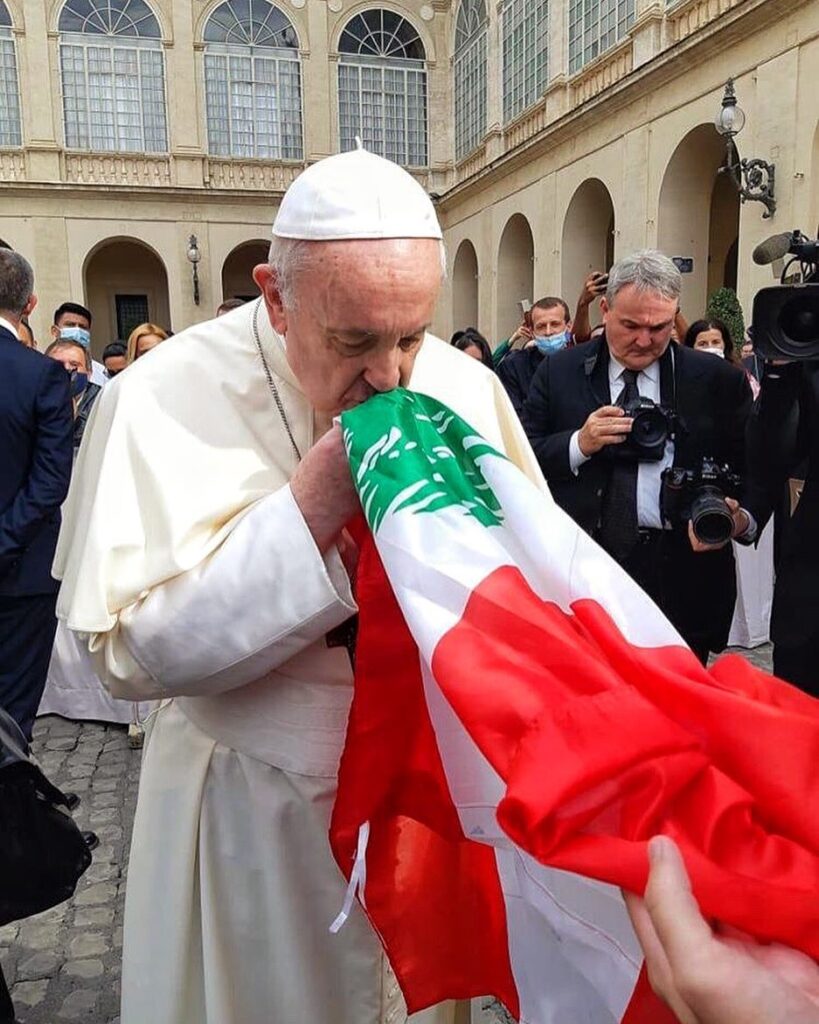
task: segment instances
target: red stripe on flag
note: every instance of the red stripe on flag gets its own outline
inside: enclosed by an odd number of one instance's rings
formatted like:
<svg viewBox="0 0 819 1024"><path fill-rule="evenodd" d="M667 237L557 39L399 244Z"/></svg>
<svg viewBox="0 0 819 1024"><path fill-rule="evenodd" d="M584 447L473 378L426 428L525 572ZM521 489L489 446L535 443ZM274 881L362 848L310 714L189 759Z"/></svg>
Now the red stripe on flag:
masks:
<svg viewBox="0 0 819 1024"><path fill-rule="evenodd" d="M666 1005L653 992L649 984L645 965L643 965L632 998L620 1024L678 1024L678 1019Z"/></svg>
<svg viewBox="0 0 819 1024"><path fill-rule="evenodd" d="M470 595L460 622L441 639L433 655L432 673L458 717L508 787L497 818L514 841L541 862L642 892L647 874L646 840L661 831L679 842L704 913L766 940L777 940L819 957L819 832L815 772L819 759L819 703L780 682L733 661L709 674L686 648L641 648L629 644L605 610L593 600L577 601L571 615L536 596L518 569L505 566L488 575Z"/></svg>
<svg viewBox="0 0 819 1024"><path fill-rule="evenodd" d="M341 870L349 877L355 852L358 829L365 820L370 822L365 896L368 916L380 935L411 1013L447 999L495 995L517 1016L520 1008L510 962L505 909L493 849L465 839L451 798L424 697L417 652L370 537L363 544L355 589L362 612L357 648L356 685L331 826L331 846Z"/></svg>

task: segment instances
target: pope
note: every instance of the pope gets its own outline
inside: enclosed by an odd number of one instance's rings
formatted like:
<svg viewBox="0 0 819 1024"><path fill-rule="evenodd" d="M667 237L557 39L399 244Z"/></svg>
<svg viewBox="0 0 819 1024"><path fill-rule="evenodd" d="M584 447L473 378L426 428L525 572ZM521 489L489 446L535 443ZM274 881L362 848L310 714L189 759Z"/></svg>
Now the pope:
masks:
<svg viewBox="0 0 819 1024"><path fill-rule="evenodd" d="M328 828L352 691L350 654L337 635L356 610L352 586L356 553L345 527L359 508L338 425L337 414L399 384L427 393L449 405L536 480L540 473L508 400L493 373L428 334L445 269L441 230L431 202L419 184L400 167L361 150L324 159L303 172L286 193L274 223L269 262L254 268L261 298L210 322L185 330L109 384L101 396L78 460L55 563L62 585L58 613L70 629L83 634L112 695L133 700L164 699L147 738L130 858L126 901L121 1016L123 1024L388 1024L407 1019L401 994L364 913L356 910L338 936L328 930L344 900L346 883L330 855ZM438 1024L455 1019L452 1004L429 1009L412 1020Z"/></svg>

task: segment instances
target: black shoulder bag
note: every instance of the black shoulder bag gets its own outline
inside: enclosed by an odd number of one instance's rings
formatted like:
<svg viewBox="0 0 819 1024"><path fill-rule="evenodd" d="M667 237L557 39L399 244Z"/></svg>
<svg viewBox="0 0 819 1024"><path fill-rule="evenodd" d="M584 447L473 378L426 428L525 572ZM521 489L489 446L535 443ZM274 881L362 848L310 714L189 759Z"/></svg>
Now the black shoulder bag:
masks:
<svg viewBox="0 0 819 1024"><path fill-rule="evenodd" d="M82 834L69 813L65 797L30 759L25 738L14 720L0 708L0 925L39 913L60 903L72 896L79 879L91 863L91 855Z"/></svg>

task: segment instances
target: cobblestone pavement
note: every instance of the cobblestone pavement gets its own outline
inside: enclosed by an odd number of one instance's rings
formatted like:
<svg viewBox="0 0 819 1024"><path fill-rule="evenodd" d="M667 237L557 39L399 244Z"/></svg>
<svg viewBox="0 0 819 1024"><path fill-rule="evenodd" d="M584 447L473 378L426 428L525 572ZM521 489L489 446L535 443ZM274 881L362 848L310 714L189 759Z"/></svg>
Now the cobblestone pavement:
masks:
<svg viewBox="0 0 819 1024"><path fill-rule="evenodd" d="M26 1024L53 1024L64 1021L83 1021L89 1024L111 1024L119 1020L119 986L126 865L138 783L141 751L129 749L125 726L71 722L48 715L35 723L33 750L48 777L62 790L76 792L82 800L74 816L80 828L93 830L101 840L72 900L39 915L0 929L0 959L20 1020Z"/></svg>
<svg viewBox="0 0 819 1024"><path fill-rule="evenodd" d="M49 778L60 788L80 794L82 801L74 816L81 828L96 831L101 845L93 852L93 861L71 900L38 916L0 928L0 958L20 1019L25 1024L54 1024L79 1020L89 1024L118 1024L123 911L128 851L136 799L141 752L128 748L126 728L119 726L71 722L49 715L36 723L33 750ZM758 667L770 672L770 645L743 653ZM511 1020L499 1005L487 1003L483 1015L485 1024L502 1024Z"/></svg>

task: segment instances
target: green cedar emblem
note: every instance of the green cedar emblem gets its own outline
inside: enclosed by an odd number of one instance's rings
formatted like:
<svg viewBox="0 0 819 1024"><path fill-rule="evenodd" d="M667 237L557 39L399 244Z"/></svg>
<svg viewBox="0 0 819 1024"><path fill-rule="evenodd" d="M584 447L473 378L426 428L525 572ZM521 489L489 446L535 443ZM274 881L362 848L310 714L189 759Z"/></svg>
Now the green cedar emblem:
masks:
<svg viewBox="0 0 819 1024"><path fill-rule="evenodd" d="M503 516L499 502L484 477L478 461L484 456L503 457L465 422L447 407L431 397L399 388L373 397L361 405L342 414L341 420L344 440L353 476L365 515L372 531L376 532L386 515L405 510L415 513L433 512L452 506L459 507L486 527L502 524Z"/></svg>

